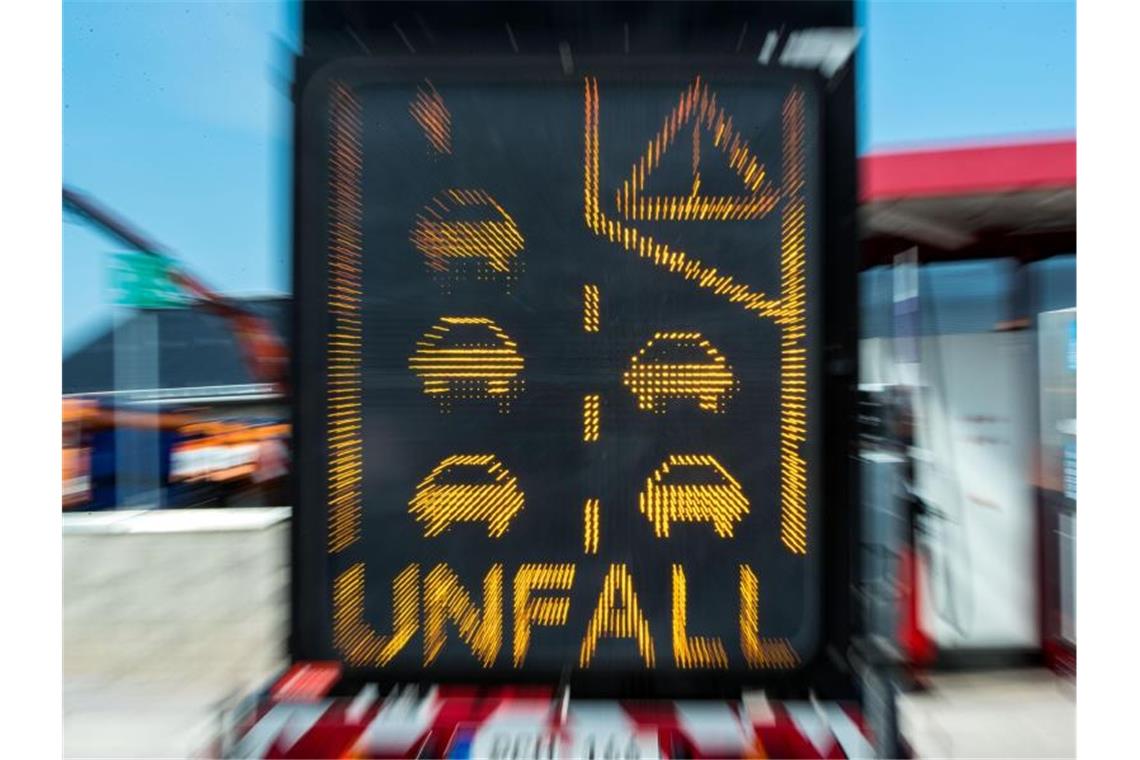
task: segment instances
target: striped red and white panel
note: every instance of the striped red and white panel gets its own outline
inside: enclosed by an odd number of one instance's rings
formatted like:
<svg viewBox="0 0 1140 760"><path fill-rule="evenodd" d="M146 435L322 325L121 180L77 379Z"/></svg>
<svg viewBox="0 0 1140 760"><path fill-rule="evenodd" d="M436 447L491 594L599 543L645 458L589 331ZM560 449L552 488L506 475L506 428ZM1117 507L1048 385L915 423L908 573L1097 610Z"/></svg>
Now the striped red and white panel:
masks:
<svg viewBox="0 0 1140 760"><path fill-rule="evenodd" d="M435 688L422 695L405 689L382 697L373 685L348 698L271 701L258 709L230 753L237 758L494 758L498 760L553 760L557 758L767 758L872 758L873 752L857 710L850 704L807 702L670 701L630 702L553 699L551 694L507 692L491 696Z"/></svg>

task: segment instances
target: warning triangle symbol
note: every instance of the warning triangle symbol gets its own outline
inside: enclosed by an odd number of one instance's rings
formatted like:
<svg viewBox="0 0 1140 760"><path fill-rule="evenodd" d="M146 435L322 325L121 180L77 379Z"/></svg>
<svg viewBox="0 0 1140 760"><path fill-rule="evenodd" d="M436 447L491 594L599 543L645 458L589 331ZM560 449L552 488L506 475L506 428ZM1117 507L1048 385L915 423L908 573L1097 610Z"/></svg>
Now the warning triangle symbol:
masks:
<svg viewBox="0 0 1140 760"><path fill-rule="evenodd" d="M698 77L690 87L682 93L680 99L623 184L616 197L617 210L627 219L657 221L705 221L746 220L762 218L776 206L779 196L764 167L755 157L746 141L734 128L732 118L716 103L716 95ZM675 170L683 159L689 168L687 185L670 194L649 194L646 186L654 172L660 169L675 176L666 166ZM742 186L736 195L709 194L710 185L725 186L724 176L735 174Z"/></svg>

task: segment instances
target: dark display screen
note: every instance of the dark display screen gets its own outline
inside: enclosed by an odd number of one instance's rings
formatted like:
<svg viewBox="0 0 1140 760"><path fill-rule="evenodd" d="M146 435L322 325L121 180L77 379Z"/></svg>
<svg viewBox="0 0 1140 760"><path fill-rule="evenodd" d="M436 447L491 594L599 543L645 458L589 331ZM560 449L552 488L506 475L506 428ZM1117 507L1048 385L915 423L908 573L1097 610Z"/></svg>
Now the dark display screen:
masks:
<svg viewBox="0 0 1140 760"><path fill-rule="evenodd" d="M303 106L320 139L309 144L324 217L318 227L326 296L300 317L323 321L323 354L309 357L325 376L321 439L327 540L327 654L357 668L441 678L586 670L600 673L793 670L814 654L820 627L820 326L819 95L813 78L784 79L710 72L590 74L545 82L462 71L364 76L358 71L323 85Z"/></svg>

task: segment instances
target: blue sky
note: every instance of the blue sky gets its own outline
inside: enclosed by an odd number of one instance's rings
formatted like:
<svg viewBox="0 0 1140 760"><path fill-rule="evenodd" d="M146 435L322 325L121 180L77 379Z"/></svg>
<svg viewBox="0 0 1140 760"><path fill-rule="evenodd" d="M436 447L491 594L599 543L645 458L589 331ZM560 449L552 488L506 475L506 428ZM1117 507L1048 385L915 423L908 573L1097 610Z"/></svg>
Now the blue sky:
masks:
<svg viewBox="0 0 1140 760"><path fill-rule="evenodd" d="M154 3L65 2L63 16L63 182L96 197L176 253L198 275L220 289L237 293L283 291L288 283L290 121L289 80L298 24L296 5L278 2ZM67 223L63 228L64 350L84 339L108 320L108 259L117 244L85 224Z"/></svg>
<svg viewBox="0 0 1140 760"><path fill-rule="evenodd" d="M970 0L927 2L916 0L877 0L860 4L859 11L864 32L860 77L860 152L911 145L1036 136L1073 135L1076 121L1076 14L1074 2L1001 2Z"/></svg>
<svg viewBox="0 0 1140 760"><path fill-rule="evenodd" d="M298 9L293 2L67 2L63 6L64 182L97 197L165 245L204 280L232 294L282 292L288 289L289 213L289 57L298 40ZM1075 129L1075 5L1071 2L873 1L859 8L865 35L861 52L859 147L861 152L924 144L1072 134ZM117 244L85 225L67 222L63 231L64 351L79 344L106 323L112 313L107 301L108 259Z"/></svg>

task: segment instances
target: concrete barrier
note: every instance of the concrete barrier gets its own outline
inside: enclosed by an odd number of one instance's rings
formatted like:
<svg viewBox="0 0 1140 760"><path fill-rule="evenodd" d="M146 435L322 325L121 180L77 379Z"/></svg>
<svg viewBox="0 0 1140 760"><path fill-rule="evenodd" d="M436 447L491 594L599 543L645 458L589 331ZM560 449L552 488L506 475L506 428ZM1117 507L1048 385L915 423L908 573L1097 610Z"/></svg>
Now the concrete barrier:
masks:
<svg viewBox="0 0 1140 760"><path fill-rule="evenodd" d="M215 704L232 693L252 690L284 665L288 617L288 508L126 511L63 515L63 574L65 753L69 755L186 756L207 736Z"/></svg>

